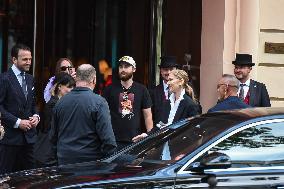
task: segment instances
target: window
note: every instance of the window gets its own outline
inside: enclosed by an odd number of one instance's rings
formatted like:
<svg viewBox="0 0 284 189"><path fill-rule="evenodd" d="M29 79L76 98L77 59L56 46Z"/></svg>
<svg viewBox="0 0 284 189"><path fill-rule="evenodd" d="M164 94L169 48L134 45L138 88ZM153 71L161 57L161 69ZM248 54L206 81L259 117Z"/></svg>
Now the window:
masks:
<svg viewBox="0 0 284 189"><path fill-rule="evenodd" d="M279 122L277 123L271 123L257 126L246 129L233 135L220 143L211 149L210 152L215 151L227 154L231 158L232 162L232 167L256 167L279 166L284 166L284 122Z"/></svg>

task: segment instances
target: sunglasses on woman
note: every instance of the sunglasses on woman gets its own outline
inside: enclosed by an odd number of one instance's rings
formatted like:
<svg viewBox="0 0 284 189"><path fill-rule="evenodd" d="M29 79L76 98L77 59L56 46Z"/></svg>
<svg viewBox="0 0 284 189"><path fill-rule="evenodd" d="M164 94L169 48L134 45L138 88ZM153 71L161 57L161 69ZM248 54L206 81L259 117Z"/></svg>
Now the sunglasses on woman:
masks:
<svg viewBox="0 0 284 189"><path fill-rule="evenodd" d="M62 70L60 71L66 71L68 69L74 68L71 66L63 66L59 68Z"/></svg>

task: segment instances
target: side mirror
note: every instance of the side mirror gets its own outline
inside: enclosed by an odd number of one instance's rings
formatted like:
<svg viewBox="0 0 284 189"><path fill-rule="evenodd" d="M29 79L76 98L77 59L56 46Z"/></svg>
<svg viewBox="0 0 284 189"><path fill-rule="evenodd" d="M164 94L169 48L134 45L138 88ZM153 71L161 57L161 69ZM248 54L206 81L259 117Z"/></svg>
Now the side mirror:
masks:
<svg viewBox="0 0 284 189"><path fill-rule="evenodd" d="M208 154L203 157L200 162L197 162L193 163L190 169L192 171L198 172L202 171L202 172L206 169L223 169L230 168L231 166L231 160L229 156L223 153L218 152L214 152L209 154Z"/></svg>

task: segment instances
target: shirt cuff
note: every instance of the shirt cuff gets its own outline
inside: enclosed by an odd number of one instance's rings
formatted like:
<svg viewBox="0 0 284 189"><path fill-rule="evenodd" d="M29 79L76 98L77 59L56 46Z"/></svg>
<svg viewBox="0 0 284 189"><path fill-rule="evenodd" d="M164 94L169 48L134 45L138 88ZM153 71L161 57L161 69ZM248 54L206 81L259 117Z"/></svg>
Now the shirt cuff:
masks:
<svg viewBox="0 0 284 189"><path fill-rule="evenodd" d="M22 120L18 118L14 126L14 128L19 128L19 126L21 121Z"/></svg>
<svg viewBox="0 0 284 189"><path fill-rule="evenodd" d="M40 122L40 116L37 114L32 115L37 117L39 122Z"/></svg>

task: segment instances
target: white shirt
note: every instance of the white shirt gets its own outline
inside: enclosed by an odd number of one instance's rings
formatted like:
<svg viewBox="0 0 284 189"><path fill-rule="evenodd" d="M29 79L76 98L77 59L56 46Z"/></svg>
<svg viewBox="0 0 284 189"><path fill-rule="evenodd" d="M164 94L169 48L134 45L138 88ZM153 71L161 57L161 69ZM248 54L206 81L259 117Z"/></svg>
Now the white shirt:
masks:
<svg viewBox="0 0 284 189"><path fill-rule="evenodd" d="M22 79L21 72L13 63L13 66L11 68L13 72L17 78L17 79L19 83L21 87L22 85Z"/></svg>
<svg viewBox="0 0 284 189"><path fill-rule="evenodd" d="M246 97L249 90L250 83L250 79L249 79L244 83L242 83L246 85L244 87L243 85L244 93L244 99ZM241 86L240 88L239 86L238 95L239 96ZM240 84L242 84L241 81Z"/></svg>
<svg viewBox="0 0 284 189"><path fill-rule="evenodd" d="M170 96L169 101L170 99L170 104L171 108L170 113L168 118L168 122L167 125L173 124L172 123L173 121L177 110L179 106L180 102L180 101L184 99L185 89L182 89L181 93L179 98L175 101L175 95L173 92Z"/></svg>
<svg viewBox="0 0 284 189"><path fill-rule="evenodd" d="M168 94L169 94L169 90L167 82L166 84L164 80L163 81L163 86L164 92L166 99L169 99Z"/></svg>
<svg viewBox="0 0 284 189"><path fill-rule="evenodd" d="M170 112L168 119L168 121L167 125L173 124L172 123L173 121L177 110L182 99L184 99L185 89L182 89L181 93L179 98L175 101L175 95L176 94L172 93L169 98L170 102L171 109ZM164 145L162 153L162 160L171 160L171 156L168 142L167 141Z"/></svg>

